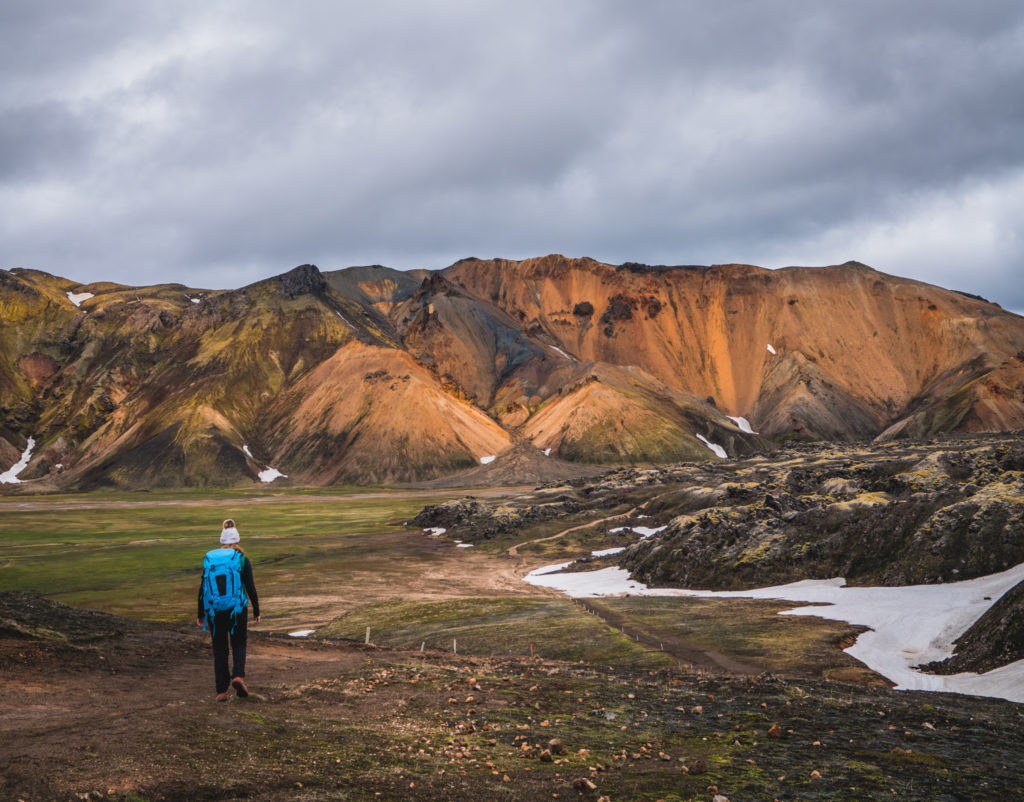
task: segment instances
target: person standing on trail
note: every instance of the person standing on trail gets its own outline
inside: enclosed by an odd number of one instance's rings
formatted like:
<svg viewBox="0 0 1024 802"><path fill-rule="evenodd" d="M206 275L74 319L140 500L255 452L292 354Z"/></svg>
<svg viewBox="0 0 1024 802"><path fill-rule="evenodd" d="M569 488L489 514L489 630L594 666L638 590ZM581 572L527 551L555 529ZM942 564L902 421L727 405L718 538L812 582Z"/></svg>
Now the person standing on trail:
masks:
<svg viewBox="0 0 1024 802"><path fill-rule="evenodd" d="M248 604L251 600L253 608L254 623L260 623L260 609L253 576L252 566L239 545L240 536L232 518L223 522L219 548L212 549L204 556L204 571L198 594L197 625L205 629L210 627L213 649L217 701L227 701L232 686L240 697L249 696L245 680ZM233 661L233 669L229 671L229 645Z"/></svg>

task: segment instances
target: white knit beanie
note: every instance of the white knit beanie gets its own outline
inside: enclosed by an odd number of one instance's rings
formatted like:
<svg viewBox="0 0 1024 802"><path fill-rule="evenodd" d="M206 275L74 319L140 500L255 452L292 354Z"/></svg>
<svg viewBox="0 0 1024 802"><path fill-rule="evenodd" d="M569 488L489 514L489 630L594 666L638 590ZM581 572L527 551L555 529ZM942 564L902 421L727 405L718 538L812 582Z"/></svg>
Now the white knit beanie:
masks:
<svg viewBox="0 0 1024 802"><path fill-rule="evenodd" d="M229 527L222 530L220 537L220 543L223 545L231 545L239 542L240 538L238 530L233 527Z"/></svg>

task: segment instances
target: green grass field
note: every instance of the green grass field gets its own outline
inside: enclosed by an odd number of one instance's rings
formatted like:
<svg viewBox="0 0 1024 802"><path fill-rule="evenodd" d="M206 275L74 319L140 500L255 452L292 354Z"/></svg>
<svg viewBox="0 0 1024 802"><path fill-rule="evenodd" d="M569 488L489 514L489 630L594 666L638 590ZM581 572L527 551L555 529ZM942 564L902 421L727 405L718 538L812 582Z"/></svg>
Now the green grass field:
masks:
<svg viewBox="0 0 1024 802"><path fill-rule="evenodd" d="M458 491L304 490L280 492L199 491L0 497L0 590L36 591L65 604L127 616L183 624L193 621L203 553L217 546L222 519L234 517L242 535L242 545L252 560L264 615L262 629L281 632L314 627L320 635L362 640L369 625L373 642L386 647L451 649L454 638L466 654L527 654L531 641L540 655L549 658L644 666L664 665L670 658L627 637L569 602L518 580L529 567L587 553L590 549L618 544L622 536L609 535L604 523L539 543L529 542L588 520L588 516L546 522L465 550L406 524L422 507L458 496ZM782 673L797 672L861 682L866 672L835 647L851 628L816 619L777 616L780 605L763 602L685 599L628 598L597 601L624 619L628 630L648 633L648 646L670 636L708 645ZM508 559L506 549L518 542L523 563Z"/></svg>
<svg viewBox="0 0 1024 802"><path fill-rule="evenodd" d="M21 509L22 498L0 501L0 588L41 592L66 604L95 608L131 617L183 622L192 618L203 553L217 546L222 519L235 518L243 537L242 545L253 560L261 599L277 596L314 596L355 575L407 573L389 555L399 540L404 561L428 562L437 558L438 546L401 525L437 495L353 493L351 497L317 494L275 496L185 492L137 495L103 494L51 497L31 502L43 508Z"/></svg>

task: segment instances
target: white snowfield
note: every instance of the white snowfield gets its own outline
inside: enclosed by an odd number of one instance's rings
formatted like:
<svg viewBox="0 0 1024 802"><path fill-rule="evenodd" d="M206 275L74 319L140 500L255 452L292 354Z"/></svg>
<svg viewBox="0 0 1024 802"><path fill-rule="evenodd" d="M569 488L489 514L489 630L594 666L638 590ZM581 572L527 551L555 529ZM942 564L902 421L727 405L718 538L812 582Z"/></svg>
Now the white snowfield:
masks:
<svg viewBox="0 0 1024 802"><path fill-rule="evenodd" d="M480 458L479 460L482 465L486 465L492 463L497 457L492 455L490 456L485 456Z"/></svg>
<svg viewBox="0 0 1024 802"><path fill-rule="evenodd" d="M268 466L264 471L259 472L258 476L261 481L268 484L278 478L287 478L287 476L275 468Z"/></svg>
<svg viewBox="0 0 1024 802"><path fill-rule="evenodd" d="M434 537L438 537L446 532L446 528L440 527L433 527L422 530L426 533Z"/></svg>
<svg viewBox="0 0 1024 802"><path fill-rule="evenodd" d="M655 528L639 526L640 527L619 527L608 530L610 534L613 534L624 531L629 530L641 535L643 539L645 539L666 529L668 525L663 525Z"/></svg>
<svg viewBox="0 0 1024 802"><path fill-rule="evenodd" d="M16 477L26 468L30 460L36 441L30 436L27 440L27 445L20 458L13 466L6 471L0 474L0 484L20 484L21 480Z"/></svg>
<svg viewBox="0 0 1024 802"><path fill-rule="evenodd" d="M742 432L752 434L758 434L754 432L748 420L743 417L726 416L735 423Z"/></svg>
<svg viewBox="0 0 1024 802"><path fill-rule="evenodd" d="M553 345L548 346L565 358L570 360L574 359L570 355L560 348Z"/></svg>
<svg viewBox="0 0 1024 802"><path fill-rule="evenodd" d="M81 303L86 300L96 296L92 293L87 292L81 293L73 293L69 291L65 294L71 303L76 307L80 307Z"/></svg>
<svg viewBox="0 0 1024 802"><path fill-rule="evenodd" d="M772 354L774 355L776 354L776 350L771 344L767 344L767 351Z"/></svg>
<svg viewBox="0 0 1024 802"><path fill-rule="evenodd" d="M844 579L807 580L779 586L742 591L706 591L649 587L630 579L627 570L616 567L581 573L558 574L570 562L539 568L524 577L527 582L561 591L574 598L617 595L672 596L773 599L811 603L824 606L799 607L780 613L784 615L808 615L871 627L846 652L895 683L898 690L927 690L1002 698L1015 702L1024 702L1024 659L983 674L967 673L944 676L928 674L915 670L914 666L952 656L953 642L977 620L1004 593L1024 579L1024 563L1000 573L956 583L894 587L846 587Z"/></svg>
<svg viewBox="0 0 1024 802"><path fill-rule="evenodd" d="M304 630L299 630L288 633L289 637L298 638L304 638L311 635L316 631L313 629L302 629Z"/></svg>
<svg viewBox="0 0 1024 802"><path fill-rule="evenodd" d="M721 458L727 458L727 453L722 446L712 443L700 434L696 434L696 438L702 442L714 453Z"/></svg>

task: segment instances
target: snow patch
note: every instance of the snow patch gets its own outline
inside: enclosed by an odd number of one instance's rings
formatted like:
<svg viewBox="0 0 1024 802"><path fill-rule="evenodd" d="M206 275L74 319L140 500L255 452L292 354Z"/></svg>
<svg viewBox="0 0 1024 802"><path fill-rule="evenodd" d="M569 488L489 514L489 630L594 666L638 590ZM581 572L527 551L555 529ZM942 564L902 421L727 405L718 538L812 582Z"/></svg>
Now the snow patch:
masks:
<svg viewBox="0 0 1024 802"><path fill-rule="evenodd" d="M933 675L914 670L914 666L951 656L954 642L1006 592L1024 578L1024 563L997 574L956 583L894 587L846 587L844 579L806 580L778 586L741 591L704 591L670 588L651 588L632 580L625 569L614 567L589 572L560 574L566 563L537 568L524 578L528 583L559 590L574 598L625 594L667 597L751 598L796 601L817 605L784 610L783 615L806 615L871 627L846 652L895 683L898 689L949 692L1003 698L1017 703L1024 702L1024 659L982 674L968 672L952 675Z"/></svg>
<svg viewBox="0 0 1024 802"><path fill-rule="evenodd" d="M556 346L550 345L549 347L565 358L571 360L573 358L563 350Z"/></svg>
<svg viewBox="0 0 1024 802"><path fill-rule="evenodd" d="M726 416L735 423L742 432L752 434L758 434L754 432L748 420L743 417Z"/></svg>
<svg viewBox="0 0 1024 802"><path fill-rule="evenodd" d="M493 455L481 457L479 461L483 465L489 464L495 460L496 456Z"/></svg>
<svg viewBox="0 0 1024 802"><path fill-rule="evenodd" d="M523 580L533 584L544 584L542 583L532 582L531 579L559 572L571 565L574 561L565 562L543 566L528 573Z"/></svg>
<svg viewBox="0 0 1024 802"><path fill-rule="evenodd" d="M552 450L550 447L543 450L543 454L546 456L550 456Z"/></svg>
<svg viewBox="0 0 1024 802"><path fill-rule="evenodd" d="M727 458L728 456L725 450L722 446L712 443L705 438L701 434L696 434L697 439L704 443L711 451L721 458Z"/></svg>
<svg viewBox="0 0 1024 802"><path fill-rule="evenodd" d="M638 527L632 527L633 532L641 535L645 539L650 537L666 529L668 525L664 525L653 528L640 526Z"/></svg>
<svg viewBox="0 0 1024 802"><path fill-rule="evenodd" d="M287 476L275 468L269 466L263 471L259 472L258 476L261 481L268 484L278 478L287 478Z"/></svg>
<svg viewBox="0 0 1024 802"><path fill-rule="evenodd" d="M243 452L250 458L252 459L254 458L248 446L243 444L242 448Z"/></svg>
<svg viewBox="0 0 1024 802"><path fill-rule="evenodd" d="M422 531L429 534L434 537L437 537L444 534L447 531L446 528L438 527L433 527L429 528L426 528Z"/></svg>
<svg viewBox="0 0 1024 802"><path fill-rule="evenodd" d="M20 458L13 466L6 471L0 474L0 484L18 484L22 482L17 477L27 466L31 458L32 452L35 446L35 442L34 438L30 436L27 441L27 445Z"/></svg>
<svg viewBox="0 0 1024 802"><path fill-rule="evenodd" d="M311 635L316 631L313 629L304 629L288 633L288 637L299 638L304 638Z"/></svg>
<svg viewBox="0 0 1024 802"><path fill-rule="evenodd" d="M85 292L76 294L69 291L66 294L70 302L76 307L80 307L81 303L86 300L95 297L93 293Z"/></svg>
<svg viewBox="0 0 1024 802"><path fill-rule="evenodd" d="M611 548L592 551L591 556L594 557L600 557L609 556L623 552L626 547L615 547Z"/></svg>
<svg viewBox="0 0 1024 802"><path fill-rule="evenodd" d="M775 349L771 344L767 344L767 351L773 355L777 353Z"/></svg>
<svg viewBox="0 0 1024 802"><path fill-rule="evenodd" d="M458 548L469 548L473 547L474 544L462 543L457 543L456 546Z"/></svg>
<svg viewBox="0 0 1024 802"><path fill-rule="evenodd" d="M341 315L341 313L336 311L336 314L342 321L344 323L351 328L355 328L352 323L348 321L345 317Z"/></svg>

